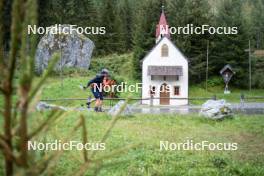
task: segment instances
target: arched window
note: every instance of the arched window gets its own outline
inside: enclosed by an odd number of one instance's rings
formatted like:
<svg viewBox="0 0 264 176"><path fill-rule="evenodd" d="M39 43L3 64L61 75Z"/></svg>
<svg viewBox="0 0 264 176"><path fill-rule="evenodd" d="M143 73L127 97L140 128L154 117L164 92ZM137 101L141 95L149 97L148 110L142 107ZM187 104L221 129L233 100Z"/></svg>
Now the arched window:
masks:
<svg viewBox="0 0 264 176"><path fill-rule="evenodd" d="M154 86L150 86L150 95L155 95L156 89L156 87Z"/></svg>
<svg viewBox="0 0 264 176"><path fill-rule="evenodd" d="M164 57L168 57L168 51L169 53L168 49L168 46L165 44L163 44L161 48L161 56Z"/></svg>

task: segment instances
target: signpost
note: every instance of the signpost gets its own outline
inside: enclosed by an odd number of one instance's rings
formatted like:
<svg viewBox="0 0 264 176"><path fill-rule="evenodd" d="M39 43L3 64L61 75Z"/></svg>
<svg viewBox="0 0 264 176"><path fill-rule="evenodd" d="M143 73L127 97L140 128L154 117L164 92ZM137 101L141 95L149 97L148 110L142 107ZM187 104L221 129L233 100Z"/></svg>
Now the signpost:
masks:
<svg viewBox="0 0 264 176"><path fill-rule="evenodd" d="M228 63L227 65L226 65L221 69L220 74L221 74L223 78L225 83L225 87L224 94L229 94L231 93L229 89L228 91L228 84L232 77L235 73L232 68Z"/></svg>
<svg viewBox="0 0 264 176"><path fill-rule="evenodd" d="M252 78L251 73L252 75L251 71L252 73L251 68L251 51L252 53L250 41L249 39L248 48L249 49L245 49L245 52L248 52L248 58L249 72L249 91L251 91L251 83L252 85L251 81L252 80L251 76Z"/></svg>
<svg viewBox="0 0 264 176"><path fill-rule="evenodd" d="M207 57L206 61L207 59L206 64L206 93L208 89L208 64L209 58L208 60L209 56L209 41L207 41L207 55L206 59Z"/></svg>

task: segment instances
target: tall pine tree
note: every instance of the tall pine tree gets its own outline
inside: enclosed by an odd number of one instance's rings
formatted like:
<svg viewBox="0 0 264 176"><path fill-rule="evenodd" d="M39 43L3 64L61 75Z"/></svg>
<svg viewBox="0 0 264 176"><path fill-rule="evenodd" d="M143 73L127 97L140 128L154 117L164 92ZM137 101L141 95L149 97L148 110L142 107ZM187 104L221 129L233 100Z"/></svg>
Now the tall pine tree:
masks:
<svg viewBox="0 0 264 176"><path fill-rule="evenodd" d="M185 26L186 24L186 18L187 12L185 7L186 3L186 0L170 0L167 5L168 11L166 14L167 14L168 20L169 25L174 27L181 26ZM185 44L184 35L171 35L171 37L173 41L179 49L180 49L184 48Z"/></svg>
<svg viewBox="0 0 264 176"><path fill-rule="evenodd" d="M252 32L253 38L255 42L255 48L260 49L264 49L264 1L262 0L255 0L257 1L253 1L252 3L254 2L254 7L252 11Z"/></svg>
<svg viewBox="0 0 264 176"><path fill-rule="evenodd" d="M141 77L141 70L142 60L143 58L147 53L155 44L155 32L156 26L158 22L161 10L162 3L158 0L149 0L142 2L137 2L139 3L136 10L135 22L133 33L133 53L134 53L133 57L134 77L138 79L142 78Z"/></svg>
<svg viewBox="0 0 264 176"><path fill-rule="evenodd" d="M232 34L228 35L220 34L215 36L213 49L211 52L210 58L216 74L219 72L224 65L229 64L233 67L236 72L232 82L239 86L246 86L248 81L248 55L245 51L248 47L248 40L249 38L245 28L241 9L243 1L238 0L223 0L218 10L218 13L215 20L216 22L215 26L237 27L238 31L238 34Z"/></svg>
<svg viewBox="0 0 264 176"><path fill-rule="evenodd" d="M208 33L203 34L180 34L174 37L175 42L189 59L189 65L190 79L191 83L198 83L205 80L206 60L206 56L207 42L210 37ZM173 21L176 26L186 26L187 24L191 24L195 27L199 27L205 24L210 24L212 15L211 14L210 7L207 0L202 0L198 1L194 0L187 0L176 3L176 1L171 3L171 11L175 12L177 19L175 18ZM177 8L177 4L181 6Z"/></svg>
<svg viewBox="0 0 264 176"><path fill-rule="evenodd" d="M124 44L123 47L123 51L127 51L131 50L132 44L132 22L133 24L132 12L131 3L128 1L130 0L123 0L119 6L118 15L119 18L120 16L120 23L117 25L119 25L121 29L120 29L122 33L120 35L122 41L123 39Z"/></svg>

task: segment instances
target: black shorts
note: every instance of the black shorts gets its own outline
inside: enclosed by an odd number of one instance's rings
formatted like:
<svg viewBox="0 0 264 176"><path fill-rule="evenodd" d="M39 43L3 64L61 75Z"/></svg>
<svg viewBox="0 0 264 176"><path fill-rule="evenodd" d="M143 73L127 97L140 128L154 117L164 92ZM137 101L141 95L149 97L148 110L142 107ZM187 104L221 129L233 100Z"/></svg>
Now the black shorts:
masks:
<svg viewBox="0 0 264 176"><path fill-rule="evenodd" d="M98 99L103 100L103 96L102 92L98 91L100 90L95 90L92 88L91 90L95 98Z"/></svg>

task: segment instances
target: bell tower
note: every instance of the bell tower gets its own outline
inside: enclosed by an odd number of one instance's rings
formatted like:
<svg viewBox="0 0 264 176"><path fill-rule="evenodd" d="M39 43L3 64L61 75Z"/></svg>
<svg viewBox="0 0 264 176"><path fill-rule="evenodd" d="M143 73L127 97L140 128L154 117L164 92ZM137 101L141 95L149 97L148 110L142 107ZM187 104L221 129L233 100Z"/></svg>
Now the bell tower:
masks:
<svg viewBox="0 0 264 176"><path fill-rule="evenodd" d="M164 10L164 6L162 6L162 10L158 25L156 27L156 43L163 37L165 36L170 39L169 25L168 25L165 14Z"/></svg>

